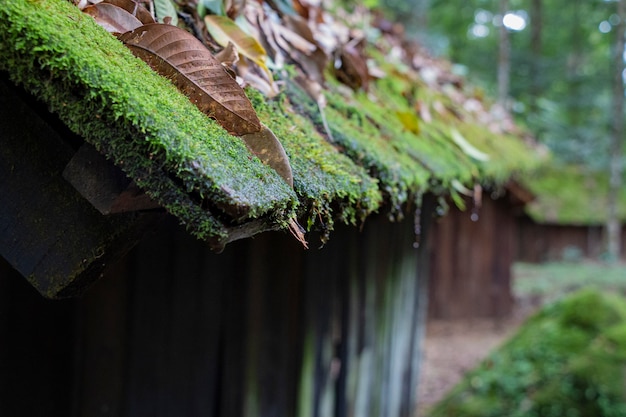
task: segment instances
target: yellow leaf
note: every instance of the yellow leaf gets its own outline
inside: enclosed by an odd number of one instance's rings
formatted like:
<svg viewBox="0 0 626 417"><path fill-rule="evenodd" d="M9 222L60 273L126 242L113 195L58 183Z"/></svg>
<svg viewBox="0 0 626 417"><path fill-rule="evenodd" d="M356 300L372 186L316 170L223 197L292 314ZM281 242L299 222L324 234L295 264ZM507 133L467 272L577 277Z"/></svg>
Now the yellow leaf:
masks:
<svg viewBox="0 0 626 417"><path fill-rule="evenodd" d="M415 134L419 134L420 130L419 121L417 116L415 113L408 111L396 111L396 115L399 120L405 129Z"/></svg>
<svg viewBox="0 0 626 417"><path fill-rule="evenodd" d="M218 44L223 47L227 46L229 42L234 44L240 54L248 58L262 69L268 75L268 80L272 83L273 79L272 75L265 62L267 54L262 45L253 37L244 32L234 21L226 16L208 15L204 19L209 33Z"/></svg>

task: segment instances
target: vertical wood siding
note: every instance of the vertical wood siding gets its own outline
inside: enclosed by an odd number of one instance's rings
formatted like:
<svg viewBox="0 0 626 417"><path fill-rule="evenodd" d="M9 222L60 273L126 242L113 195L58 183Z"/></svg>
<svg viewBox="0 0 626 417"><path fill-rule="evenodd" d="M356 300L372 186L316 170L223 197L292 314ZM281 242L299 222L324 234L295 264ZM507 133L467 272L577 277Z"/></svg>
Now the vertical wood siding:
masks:
<svg viewBox="0 0 626 417"><path fill-rule="evenodd" d="M574 256L572 249L582 257L597 259L601 256L605 249L605 242L604 227L600 225L573 225L539 224L526 217L519 219L519 229L517 259L526 262L533 262L560 261L570 256ZM626 242L626 227L622 227L622 242ZM621 258L626 260L626 245L623 244Z"/></svg>
<svg viewBox="0 0 626 417"><path fill-rule="evenodd" d="M471 221L470 212L451 208L449 212L435 223L431 235L431 264L429 290L429 317L443 319L481 317L503 317L511 312L513 300L510 288L511 273L510 269L515 257L517 225L516 220L506 199L484 199L477 221Z"/></svg>
<svg viewBox="0 0 626 417"><path fill-rule="evenodd" d="M413 225L408 221L391 224L381 217L369 219L362 231L341 226L324 249L303 250L285 233L270 233L232 244L219 256L177 227L168 225L148 235L123 261L109 268L105 276L80 300L55 302L58 317L51 315L49 302L35 297L31 304L14 301L13 287L1 294L0 334L9 344L0 348L0 365L11 372L1 374L0 405L10 396L16 408L35 392L52 398L55 406L73 416L146 416L271 417L296 416L325 417L372 416L381 417L410 416L414 412L420 348L426 304L427 251L413 248ZM47 350L58 351L62 360L49 364L45 357L26 367L8 365L24 343L43 339L54 345ZM8 310L25 314L24 305L33 315L46 318L44 324L5 316ZM42 376L34 381L21 373L39 367ZM31 382L28 388L8 382L13 378ZM29 417L51 415L32 407ZM17 327L26 340L13 338ZM8 285L2 269L0 285Z"/></svg>

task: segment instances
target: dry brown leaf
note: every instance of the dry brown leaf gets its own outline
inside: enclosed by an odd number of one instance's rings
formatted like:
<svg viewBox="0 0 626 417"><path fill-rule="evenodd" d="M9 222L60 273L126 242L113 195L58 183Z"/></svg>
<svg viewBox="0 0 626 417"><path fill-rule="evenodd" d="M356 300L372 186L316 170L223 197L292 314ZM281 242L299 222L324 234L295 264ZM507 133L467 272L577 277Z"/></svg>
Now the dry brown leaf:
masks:
<svg viewBox="0 0 626 417"><path fill-rule="evenodd" d="M277 36L277 41L280 39L289 45L297 50L307 55L311 55L317 48L315 44L309 41L299 34L289 29L282 25L278 24L273 27Z"/></svg>
<svg viewBox="0 0 626 417"><path fill-rule="evenodd" d="M256 155L261 161L274 169L285 181L293 189L293 176L288 157L282 145L271 130L262 124L261 131L244 135L241 136L250 151Z"/></svg>
<svg viewBox="0 0 626 417"><path fill-rule="evenodd" d="M317 47L319 47L311 28L305 19L297 15L284 15L283 18L284 25L292 31L296 33Z"/></svg>
<svg viewBox="0 0 626 417"><path fill-rule="evenodd" d="M279 92L277 84L273 82L271 84L257 67L246 58L245 57L238 61L236 68L239 77L244 83L244 85L250 85L265 95L266 97L271 98L275 97Z"/></svg>
<svg viewBox="0 0 626 417"><path fill-rule="evenodd" d="M123 9L130 13L134 16L143 24L156 23L153 17L148 10L137 2L133 0L103 0L103 3L108 3L114 5Z"/></svg>
<svg viewBox="0 0 626 417"><path fill-rule="evenodd" d="M106 3L98 3L84 8L83 12L93 17L99 25L109 32L112 33L122 33L130 31L142 26L142 22L136 17L124 9L115 5Z"/></svg>
<svg viewBox="0 0 626 417"><path fill-rule="evenodd" d="M297 16L283 16L284 25L271 18L259 20L260 32L263 36L263 40L271 51L271 55L278 66L287 59L298 66L305 74L308 78L320 84L324 83L324 70L328 61L327 56L315 40L306 22L301 18Z"/></svg>
<svg viewBox="0 0 626 417"><path fill-rule="evenodd" d="M272 60L276 68L282 68L287 60L285 53L282 49L276 42L274 31L272 29L272 25L271 20L262 15L257 19L259 39L267 52L267 54Z"/></svg>
<svg viewBox="0 0 626 417"><path fill-rule="evenodd" d="M264 71L269 82L273 84L273 76L266 63L267 52L254 36L249 35L231 19L225 16L207 15L204 19L207 29L210 34L217 43L225 48L229 43L233 43L237 48L238 52L249 59L257 65Z"/></svg>
<svg viewBox="0 0 626 417"><path fill-rule="evenodd" d="M369 80L369 75L366 61L360 53L352 46L349 44L342 47L337 53L334 67L336 76L338 80L347 85L354 90L362 88L367 91Z"/></svg>
<svg viewBox="0 0 626 417"><path fill-rule="evenodd" d="M304 229L300 226L295 218L292 218L289 223L288 227L291 234L302 244L305 249L308 249L308 243L306 240L304 233Z"/></svg>
<svg viewBox="0 0 626 417"><path fill-rule="evenodd" d="M182 29L169 25L152 23L123 34L119 38L133 53L151 66L155 71L169 79L202 111L209 116L214 118L229 132L236 135L243 135L260 131L261 124L250 102L242 89L232 77L227 73L218 60L214 58L205 46L191 34Z"/></svg>
<svg viewBox="0 0 626 417"><path fill-rule="evenodd" d="M239 54L235 45L230 41L227 46L215 54L214 57L223 65L229 68L233 68L239 60Z"/></svg>

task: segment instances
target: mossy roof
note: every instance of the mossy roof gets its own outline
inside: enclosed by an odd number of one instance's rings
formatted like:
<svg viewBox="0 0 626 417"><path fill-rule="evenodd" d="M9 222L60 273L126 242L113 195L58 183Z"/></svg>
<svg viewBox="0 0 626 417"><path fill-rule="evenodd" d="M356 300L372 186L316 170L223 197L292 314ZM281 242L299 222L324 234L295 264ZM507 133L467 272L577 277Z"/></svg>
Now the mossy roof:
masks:
<svg viewBox="0 0 626 417"><path fill-rule="evenodd" d="M404 205L417 200L425 192L449 193L453 179L465 184L477 182L499 182L534 165L534 153L517 137L494 133L469 117L457 118L443 115L419 126L418 130L407 129L394 115L415 111L411 104L412 99L446 101L446 97L409 77L393 74L372 83L369 93L348 93L331 81L325 93L328 104L324 110L332 138L325 133L319 108L295 83L286 82L285 92L270 100L250 88L247 93L262 121L271 128L284 145L294 171L294 189L290 188L275 172L251 155L241 140L232 136L198 110L167 80L159 76L87 16L66 0L2 0L0 10L0 69L8 72L11 80L41 100L71 129L117 165L155 200L186 225L189 231L201 238L227 242L232 230L251 222L257 222L256 231L283 228L296 216L309 228L322 226L328 230L336 220L353 224L381 208L399 213ZM454 140L455 131L475 148L489 156L488 160L477 160Z"/></svg>
<svg viewBox="0 0 626 417"><path fill-rule="evenodd" d="M569 225L599 225L605 223L608 210L607 206L608 186L608 173L592 171L585 167L574 165L553 164L543 166L524 178L524 184L535 196L535 200L526 207L526 211L531 218L539 223ZM621 220L626 220L626 193L621 193L618 200L618 215Z"/></svg>

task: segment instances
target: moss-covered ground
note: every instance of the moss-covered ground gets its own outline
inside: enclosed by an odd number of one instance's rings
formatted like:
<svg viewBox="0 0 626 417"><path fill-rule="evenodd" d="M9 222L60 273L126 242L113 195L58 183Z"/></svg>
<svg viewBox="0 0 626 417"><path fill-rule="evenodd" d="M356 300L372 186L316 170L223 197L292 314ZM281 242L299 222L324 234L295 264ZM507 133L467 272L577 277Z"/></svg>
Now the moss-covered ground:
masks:
<svg viewBox="0 0 626 417"><path fill-rule="evenodd" d="M525 322L509 341L493 353L476 369L468 373L457 387L443 400L430 411L429 416L474 416L549 417L626 416L626 301L624 297L590 288L586 288L570 294L564 298L547 305Z"/></svg>

